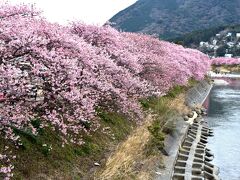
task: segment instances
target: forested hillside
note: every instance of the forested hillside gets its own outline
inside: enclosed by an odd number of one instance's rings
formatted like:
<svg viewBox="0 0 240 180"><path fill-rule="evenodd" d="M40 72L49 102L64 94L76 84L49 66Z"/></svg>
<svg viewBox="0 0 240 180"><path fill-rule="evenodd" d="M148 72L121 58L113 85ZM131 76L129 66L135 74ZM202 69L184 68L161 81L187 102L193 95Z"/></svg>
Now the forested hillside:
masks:
<svg viewBox="0 0 240 180"><path fill-rule="evenodd" d="M176 38L170 39L168 39L168 41L183 45L183 46L187 47L191 47L195 48L199 46L199 44L201 41L206 42L211 41L209 40L217 35L215 34L218 34L225 31L225 35L227 31L228 32L231 32L235 34L239 32L240 32L240 25L233 25L229 26L221 26L208 29L201 30L192 32Z"/></svg>
<svg viewBox="0 0 240 180"><path fill-rule="evenodd" d="M190 32L225 25L231 25L240 23L240 19L238 18L240 14L240 0L200 0L202 1L194 0L138 0L136 3L122 11L117 14L110 19L111 22L115 23L114 27L130 32L141 32L149 34L157 34L161 38L172 38L180 36Z"/></svg>
<svg viewBox="0 0 240 180"><path fill-rule="evenodd" d="M178 38L173 39L169 39L169 41L171 41L175 43L180 44L186 47L196 48L204 53L209 55L212 56L221 57L225 56L230 57L239 57L240 55L240 44L239 46L240 40L239 38L240 34L240 25L234 25L232 26L225 26L194 32L190 33Z"/></svg>

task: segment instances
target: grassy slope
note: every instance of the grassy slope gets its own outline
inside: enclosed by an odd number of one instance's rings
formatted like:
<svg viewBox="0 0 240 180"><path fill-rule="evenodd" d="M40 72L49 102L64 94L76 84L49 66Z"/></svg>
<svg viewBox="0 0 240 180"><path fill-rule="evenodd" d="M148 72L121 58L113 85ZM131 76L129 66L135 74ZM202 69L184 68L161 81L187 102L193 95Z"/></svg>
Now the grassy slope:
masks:
<svg viewBox="0 0 240 180"><path fill-rule="evenodd" d="M143 180L153 179L155 172L156 168L164 168L164 161L163 163L162 158L164 143L164 139L166 135L174 131L175 127L174 123L182 113L188 113L189 110L184 103L185 99L185 93L188 88L178 87L173 88L168 95L160 98L152 98L146 99L141 101L145 110L149 112L145 122L139 127L134 130L130 135L127 140L120 144L116 150L109 158L105 166L96 174L95 178L101 180L122 180L145 179ZM196 82L192 81L191 84L192 85Z"/></svg>
<svg viewBox="0 0 240 180"><path fill-rule="evenodd" d="M61 147L61 140L57 134L49 129L41 130L38 136L36 137L26 132L17 131L17 133L22 137L23 146L17 150L8 142L0 138L0 150L3 150L4 145L8 145L13 152L17 157L14 163L15 168L14 173L14 179L61 179L83 179L81 178L89 179L93 177L95 170L101 168L94 166L94 162L98 162L103 166L106 162L109 155L116 147L116 145L125 140L136 128L136 124L130 121L122 115L114 113L100 112L99 116L101 120L101 128L91 135L84 135L85 144L81 146L77 146L71 144ZM165 124L166 120L174 114L170 107L169 102L172 102L177 95L185 91L187 88L176 87L166 96L159 99L155 98L151 98L147 100L141 100L144 109L153 111L155 117L152 124L148 125L148 129L151 135L149 142L145 147L146 157L155 153L159 154L163 145L162 143L164 139L164 133L169 133L172 128L172 124ZM103 127L110 127L110 129L107 128L103 133ZM50 146L52 147L52 151L47 151ZM47 143L47 147L42 145ZM37 120L35 124L37 127ZM165 128L161 128L165 125Z"/></svg>
<svg viewBox="0 0 240 180"><path fill-rule="evenodd" d="M61 148L61 139L57 135L57 134L49 129L40 131L39 135L36 137L25 132L18 132L22 139L23 145L18 151L9 143L0 138L0 149L3 149L4 145L8 145L18 157L14 163L15 167L14 174L15 174L14 179L41 179L54 178L58 177L58 179L79 179L89 173L89 169L94 168L94 162L98 162L102 159L104 159L105 154L109 149L120 141L124 140L125 138L130 132L135 125L124 117L115 113L100 113L102 128L90 135L85 135L84 139L86 143L81 146L76 146L71 144ZM111 131L102 132L103 127L110 127ZM52 151L47 151L50 145L52 146ZM43 144L47 144L47 147L44 147Z"/></svg>

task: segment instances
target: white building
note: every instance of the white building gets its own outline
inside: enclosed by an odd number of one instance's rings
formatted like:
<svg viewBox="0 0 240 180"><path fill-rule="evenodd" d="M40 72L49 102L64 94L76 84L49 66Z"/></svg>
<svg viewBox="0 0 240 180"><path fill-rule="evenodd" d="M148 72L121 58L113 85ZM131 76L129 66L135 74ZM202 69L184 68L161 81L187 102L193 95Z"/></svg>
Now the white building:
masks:
<svg viewBox="0 0 240 180"><path fill-rule="evenodd" d="M233 54L225 54L225 57L230 58L232 58Z"/></svg>
<svg viewBox="0 0 240 180"><path fill-rule="evenodd" d="M208 47L210 45L208 44L210 43L206 42L201 41L200 43L200 47L207 46Z"/></svg>
<svg viewBox="0 0 240 180"><path fill-rule="evenodd" d="M236 33L236 37L237 39L240 38L240 33Z"/></svg>
<svg viewBox="0 0 240 180"><path fill-rule="evenodd" d="M231 37L232 35L232 33L230 32L228 33L227 33L226 37Z"/></svg>
<svg viewBox="0 0 240 180"><path fill-rule="evenodd" d="M217 44L217 40L215 39L214 38L212 42L214 46Z"/></svg>
<svg viewBox="0 0 240 180"><path fill-rule="evenodd" d="M207 46L212 49L214 49L214 45L209 44L211 45Z"/></svg>
<svg viewBox="0 0 240 180"><path fill-rule="evenodd" d="M232 42L228 42L227 44L231 49L234 45L234 43Z"/></svg>
<svg viewBox="0 0 240 180"><path fill-rule="evenodd" d="M236 33L236 38L240 38L240 33Z"/></svg>

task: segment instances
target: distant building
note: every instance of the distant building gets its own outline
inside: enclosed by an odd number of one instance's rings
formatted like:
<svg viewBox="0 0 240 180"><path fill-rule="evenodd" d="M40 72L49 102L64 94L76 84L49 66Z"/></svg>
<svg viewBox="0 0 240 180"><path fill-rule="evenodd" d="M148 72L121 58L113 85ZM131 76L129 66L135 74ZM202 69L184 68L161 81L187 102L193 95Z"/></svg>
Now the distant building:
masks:
<svg viewBox="0 0 240 180"><path fill-rule="evenodd" d="M212 42L214 46L215 45L217 44L217 40L215 39L214 38Z"/></svg>
<svg viewBox="0 0 240 180"><path fill-rule="evenodd" d="M240 33L236 33L236 38L240 38Z"/></svg>
<svg viewBox="0 0 240 180"><path fill-rule="evenodd" d="M230 58L234 57L233 56L233 54L225 54L225 57Z"/></svg>
<svg viewBox="0 0 240 180"><path fill-rule="evenodd" d="M201 41L200 43L200 47L207 46L208 47L210 45L208 44L210 43L206 42Z"/></svg>
<svg viewBox="0 0 240 180"><path fill-rule="evenodd" d="M214 45L209 44L211 45L207 46L212 49L214 49Z"/></svg>
<svg viewBox="0 0 240 180"><path fill-rule="evenodd" d="M226 37L231 37L232 35L232 33L230 32L228 33L227 33Z"/></svg>
<svg viewBox="0 0 240 180"><path fill-rule="evenodd" d="M228 42L227 44L230 48L234 46L234 43L232 42Z"/></svg>

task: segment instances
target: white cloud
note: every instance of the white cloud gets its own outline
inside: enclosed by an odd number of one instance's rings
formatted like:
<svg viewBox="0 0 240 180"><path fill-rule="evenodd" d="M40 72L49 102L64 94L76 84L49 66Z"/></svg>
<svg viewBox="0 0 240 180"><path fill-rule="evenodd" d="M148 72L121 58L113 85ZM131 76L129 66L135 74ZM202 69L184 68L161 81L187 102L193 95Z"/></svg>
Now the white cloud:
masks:
<svg viewBox="0 0 240 180"><path fill-rule="evenodd" d="M115 14L121 10L127 7L137 1L138 0L8 0L12 3L16 3L17 4L22 2L27 3L35 3L37 7L44 11L43 15L53 22L65 23L69 20L80 20L90 24L103 24Z"/></svg>

